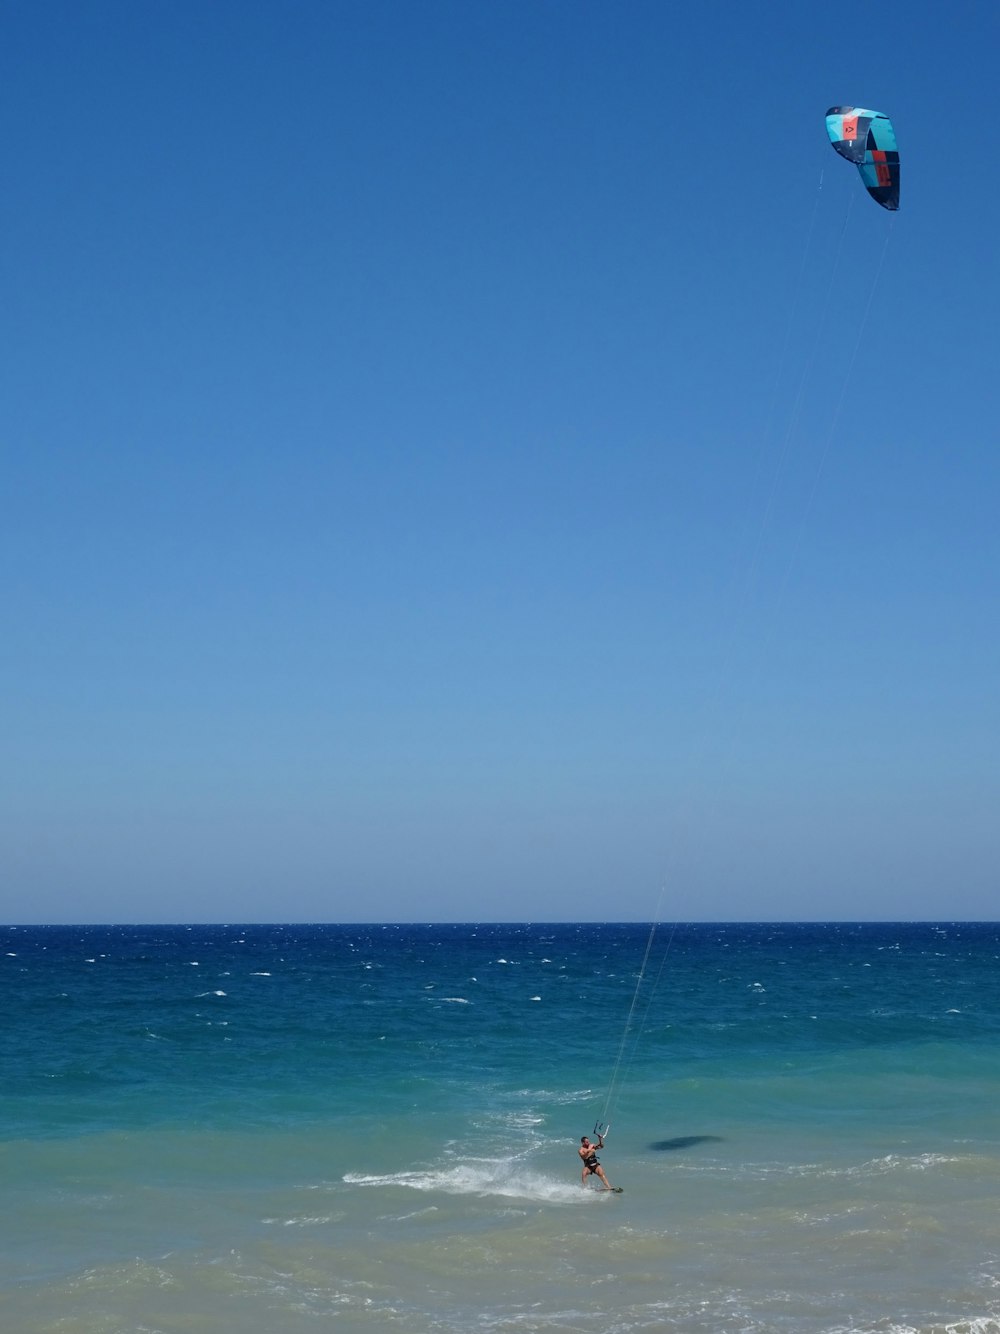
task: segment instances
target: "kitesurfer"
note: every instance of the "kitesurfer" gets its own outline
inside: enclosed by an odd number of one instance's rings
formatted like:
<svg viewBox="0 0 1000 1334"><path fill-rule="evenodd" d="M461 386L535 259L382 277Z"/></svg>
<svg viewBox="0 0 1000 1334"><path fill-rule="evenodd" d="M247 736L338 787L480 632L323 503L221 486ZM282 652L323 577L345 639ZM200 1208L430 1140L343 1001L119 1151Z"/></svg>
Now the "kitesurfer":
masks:
<svg viewBox="0 0 1000 1334"><path fill-rule="evenodd" d="M609 1191L614 1189L608 1179L596 1155L598 1150L603 1149L604 1144L602 1135L598 1132L596 1145L585 1135L581 1137L581 1145L577 1152L583 1164L581 1179L582 1185L587 1186L588 1175L596 1175L603 1183L603 1189Z"/></svg>

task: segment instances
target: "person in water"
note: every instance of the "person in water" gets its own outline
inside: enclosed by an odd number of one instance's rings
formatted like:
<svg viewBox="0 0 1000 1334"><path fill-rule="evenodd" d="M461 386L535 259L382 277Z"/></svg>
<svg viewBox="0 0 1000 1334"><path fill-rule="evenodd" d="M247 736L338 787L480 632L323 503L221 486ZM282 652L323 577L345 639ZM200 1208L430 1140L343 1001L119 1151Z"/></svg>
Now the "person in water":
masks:
<svg viewBox="0 0 1000 1334"><path fill-rule="evenodd" d="M581 1136L581 1144L578 1153L583 1165L581 1177L582 1185L587 1186L588 1176L595 1175L603 1182L603 1189L609 1191L614 1189L608 1179L596 1155L598 1150L603 1148L603 1136L598 1132L596 1145L592 1143L586 1135Z"/></svg>

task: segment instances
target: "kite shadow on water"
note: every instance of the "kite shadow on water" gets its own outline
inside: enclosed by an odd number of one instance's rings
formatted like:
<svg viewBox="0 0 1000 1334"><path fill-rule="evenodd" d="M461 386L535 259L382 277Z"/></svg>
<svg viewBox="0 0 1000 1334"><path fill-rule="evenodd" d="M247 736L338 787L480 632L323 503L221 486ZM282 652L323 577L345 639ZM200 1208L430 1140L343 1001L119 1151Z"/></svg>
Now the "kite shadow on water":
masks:
<svg viewBox="0 0 1000 1334"><path fill-rule="evenodd" d="M722 1142L722 1137L713 1135L687 1135L653 1142L648 1147L655 1151L674 1151L691 1148L701 1144Z"/></svg>

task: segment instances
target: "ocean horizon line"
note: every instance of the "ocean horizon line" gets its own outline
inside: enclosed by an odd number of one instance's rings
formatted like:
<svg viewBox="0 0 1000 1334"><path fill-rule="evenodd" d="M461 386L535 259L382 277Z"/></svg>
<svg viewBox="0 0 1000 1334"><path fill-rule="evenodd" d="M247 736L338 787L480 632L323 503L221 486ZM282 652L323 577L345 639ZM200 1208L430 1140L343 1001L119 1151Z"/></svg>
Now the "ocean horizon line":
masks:
<svg viewBox="0 0 1000 1334"><path fill-rule="evenodd" d="M566 918L492 918L324 919L315 918L275 919L127 919L92 921L9 921L0 923L0 930L27 930L81 928L184 928L207 927L231 929L257 927L364 927L368 928L413 927L582 926L637 927L812 926L885 926L996 925L1000 918L867 918L845 917L759 918L616 918L594 917Z"/></svg>

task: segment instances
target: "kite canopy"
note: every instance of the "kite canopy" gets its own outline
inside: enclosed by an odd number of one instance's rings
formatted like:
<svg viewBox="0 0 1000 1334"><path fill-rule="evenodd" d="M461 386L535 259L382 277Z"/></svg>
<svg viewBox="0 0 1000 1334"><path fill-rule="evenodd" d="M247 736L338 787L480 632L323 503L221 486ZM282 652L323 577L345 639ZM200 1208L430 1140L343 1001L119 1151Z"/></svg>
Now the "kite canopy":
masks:
<svg viewBox="0 0 1000 1334"><path fill-rule="evenodd" d="M830 108L826 115L826 127L832 145L839 154L856 165L866 189L873 199L884 208L894 211L899 208L900 164L895 133L890 118L877 110L840 106Z"/></svg>

